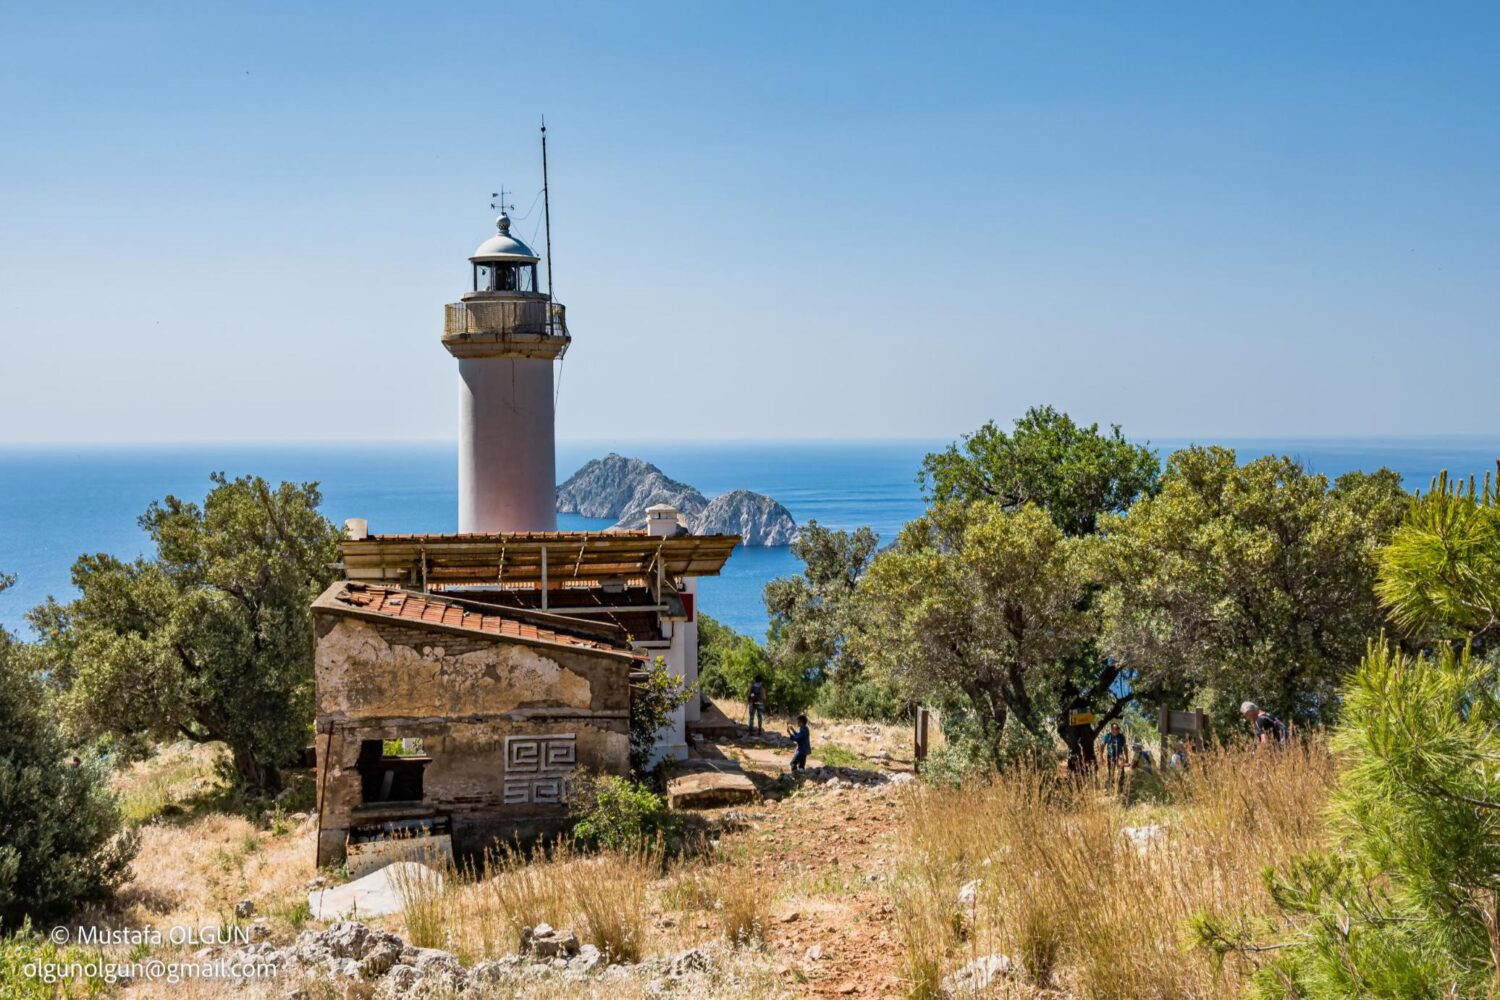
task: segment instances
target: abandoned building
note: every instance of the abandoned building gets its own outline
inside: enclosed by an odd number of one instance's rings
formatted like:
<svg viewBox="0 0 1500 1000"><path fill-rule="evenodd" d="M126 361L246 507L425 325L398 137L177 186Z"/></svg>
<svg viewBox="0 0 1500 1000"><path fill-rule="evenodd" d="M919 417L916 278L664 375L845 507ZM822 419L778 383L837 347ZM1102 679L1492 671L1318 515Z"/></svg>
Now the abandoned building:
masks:
<svg viewBox="0 0 1500 1000"><path fill-rule="evenodd" d="M460 366L459 534L372 535L363 519L348 520L340 549L342 576L314 602L318 865L349 859L351 872L367 870L411 836L439 851L476 852L494 841L554 831L566 822L570 781L579 773L627 774L631 677L658 657L687 684L697 683L697 577L718 574L740 539L735 535L690 535L676 509L660 504L649 509L646 531L625 532L556 531L553 364L571 342L560 306L536 288L537 255L509 233L509 220L502 214L497 233L471 256L473 289L447 309L443 342ZM686 728L699 714L692 698L657 737L656 756L687 756Z"/></svg>

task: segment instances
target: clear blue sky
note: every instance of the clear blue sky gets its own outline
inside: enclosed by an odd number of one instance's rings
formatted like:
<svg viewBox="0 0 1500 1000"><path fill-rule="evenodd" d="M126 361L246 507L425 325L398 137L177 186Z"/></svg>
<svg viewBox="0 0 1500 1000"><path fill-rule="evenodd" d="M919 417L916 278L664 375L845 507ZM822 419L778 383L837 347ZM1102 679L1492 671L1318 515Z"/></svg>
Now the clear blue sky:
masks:
<svg viewBox="0 0 1500 1000"><path fill-rule="evenodd" d="M1495 433L1494 377L1500 362L1500 9L1491 4L880 4L874 3L298 4L8 4L0 15L0 337L0 441L452 438L456 420L454 363L438 343L443 304L465 290L468 252L492 231L488 194L504 181L524 216L540 183L535 121L544 111L551 127L557 284L576 338L563 372L558 434L575 438L949 437L1043 401L1144 436ZM530 237L541 212L517 224Z"/></svg>

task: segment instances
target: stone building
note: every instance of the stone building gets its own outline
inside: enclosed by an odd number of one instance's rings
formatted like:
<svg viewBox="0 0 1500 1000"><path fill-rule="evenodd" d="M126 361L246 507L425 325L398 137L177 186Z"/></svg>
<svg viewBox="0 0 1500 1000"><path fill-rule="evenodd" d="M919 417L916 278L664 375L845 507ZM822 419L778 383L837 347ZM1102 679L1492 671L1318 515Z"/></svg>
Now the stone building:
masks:
<svg viewBox="0 0 1500 1000"><path fill-rule="evenodd" d="M314 602L319 865L359 856L400 835L432 837L442 848L474 853L498 838L527 837L559 829L565 821L570 780L580 772L627 774L631 675L659 655L690 684L696 681L695 577L719 571L738 540L736 536L654 535L648 532L536 532L348 537L340 546L344 576ZM658 755L686 756L684 711L659 736Z"/></svg>
<svg viewBox="0 0 1500 1000"><path fill-rule="evenodd" d="M314 602L318 864L349 857L351 870L369 870L413 836L440 850L478 851L494 840L544 833L565 823L570 782L580 772L627 774L631 675L658 657L689 685L697 681L696 578L719 573L740 538L735 535L692 535L675 508L650 507L645 531L556 531L553 364L571 344L563 307L538 288L538 256L513 235L503 213L492 236L470 256L472 289L446 308L442 344L459 363L459 530L456 534L371 535L364 519L349 519L340 549L343 577ZM693 698L658 735L656 756L687 757L686 725L699 714Z"/></svg>

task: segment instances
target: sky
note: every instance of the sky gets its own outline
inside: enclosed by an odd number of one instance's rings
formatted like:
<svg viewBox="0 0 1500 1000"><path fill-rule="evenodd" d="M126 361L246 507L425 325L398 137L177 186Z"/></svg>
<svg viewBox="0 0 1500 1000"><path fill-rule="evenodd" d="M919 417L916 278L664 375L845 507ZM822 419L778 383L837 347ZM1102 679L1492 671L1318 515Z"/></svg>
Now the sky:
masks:
<svg viewBox="0 0 1500 1000"><path fill-rule="evenodd" d="M404 3L0 4L0 443L453 439L457 422L457 366L440 345L442 307L468 288L467 254L493 232L492 190L514 190L516 232L530 241L541 221L538 119L548 120L556 297L566 304L574 343L560 371L558 436L572 439L948 438L1043 403L1144 436L1494 434L1500 427L1492 391L1500 360L1500 8L1492 4Z"/></svg>

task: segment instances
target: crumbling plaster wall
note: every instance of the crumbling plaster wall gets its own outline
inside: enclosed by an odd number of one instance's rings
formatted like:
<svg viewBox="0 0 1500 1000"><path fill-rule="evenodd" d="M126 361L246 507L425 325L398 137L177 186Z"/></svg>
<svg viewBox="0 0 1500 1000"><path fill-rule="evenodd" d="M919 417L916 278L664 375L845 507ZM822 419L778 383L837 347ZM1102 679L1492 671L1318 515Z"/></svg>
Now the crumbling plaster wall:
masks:
<svg viewBox="0 0 1500 1000"><path fill-rule="evenodd" d="M542 747L563 744L571 761L565 766L543 767L538 777L545 781L562 772L628 773L629 661L612 656L318 612L315 660L319 781L319 865L341 859L349 827L361 823L362 780L357 768L361 740L419 737L431 761L423 775L424 801L450 816L457 850L478 850L496 837L529 836L557 827L566 819L566 805L506 766L507 738Z"/></svg>
<svg viewBox="0 0 1500 1000"><path fill-rule="evenodd" d="M618 658L453 633L329 615L319 617L315 665L318 717L342 719L453 717L506 713L554 715L628 710L628 665Z"/></svg>

